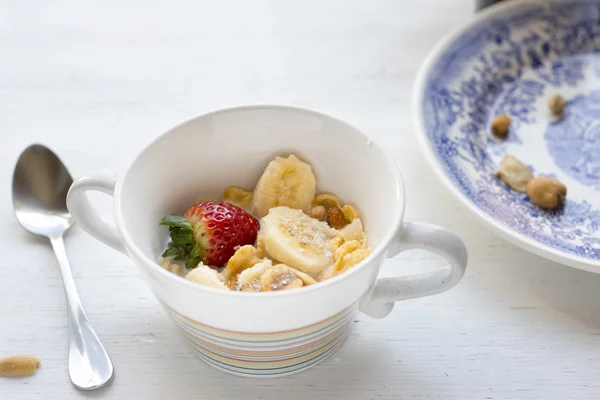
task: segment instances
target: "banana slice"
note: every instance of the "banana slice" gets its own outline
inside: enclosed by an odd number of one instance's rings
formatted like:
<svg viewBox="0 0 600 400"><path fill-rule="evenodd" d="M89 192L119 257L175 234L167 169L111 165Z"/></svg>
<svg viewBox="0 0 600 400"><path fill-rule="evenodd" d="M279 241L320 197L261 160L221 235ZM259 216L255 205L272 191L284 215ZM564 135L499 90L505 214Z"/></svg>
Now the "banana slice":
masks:
<svg viewBox="0 0 600 400"><path fill-rule="evenodd" d="M228 288L220 278L220 274L216 271L201 263L197 267L188 273L185 278L186 279L199 284L223 290L229 290Z"/></svg>
<svg viewBox="0 0 600 400"><path fill-rule="evenodd" d="M274 207L283 206L302 210L307 212L311 207L316 191L316 180L312 170L311 166L301 161L295 155L291 155L287 158L277 157L267 165L255 188L253 196L253 211L256 216L260 218L268 214L269 210Z"/></svg>
<svg viewBox="0 0 600 400"><path fill-rule="evenodd" d="M335 262L334 255L329 246L330 241L337 236L337 232L325 223L310 217L300 210L282 206L273 208L269 212L261 221L261 235L267 254L280 262L307 274L314 278L318 277L323 270Z"/></svg>

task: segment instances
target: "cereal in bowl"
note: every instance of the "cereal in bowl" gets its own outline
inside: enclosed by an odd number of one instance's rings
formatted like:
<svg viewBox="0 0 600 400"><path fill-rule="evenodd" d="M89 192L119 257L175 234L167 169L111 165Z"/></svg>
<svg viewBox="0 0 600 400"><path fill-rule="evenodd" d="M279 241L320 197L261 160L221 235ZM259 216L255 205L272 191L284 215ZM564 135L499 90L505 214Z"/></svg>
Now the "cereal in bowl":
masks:
<svg viewBox="0 0 600 400"><path fill-rule="evenodd" d="M170 241L159 262L166 270L198 284L224 290L255 292L289 290L318 283L349 270L370 254L366 235L357 211L350 205L341 203L333 194L316 194L316 180L311 167L292 154L286 158L277 157L268 164L253 191L233 186L226 189L222 201L204 201L192 206L181 215L166 215L159 224L169 227Z"/></svg>

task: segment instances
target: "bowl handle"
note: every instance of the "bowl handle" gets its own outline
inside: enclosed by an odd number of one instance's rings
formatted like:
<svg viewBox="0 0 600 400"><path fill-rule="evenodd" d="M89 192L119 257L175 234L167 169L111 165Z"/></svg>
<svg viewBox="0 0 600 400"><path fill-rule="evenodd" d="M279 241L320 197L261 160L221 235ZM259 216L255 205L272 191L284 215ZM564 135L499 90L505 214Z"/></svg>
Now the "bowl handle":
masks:
<svg viewBox="0 0 600 400"><path fill-rule="evenodd" d="M75 221L80 224L83 229L92 236L104 243L125 254L128 255L127 251L116 228L115 224L99 214L91 205L87 199L86 192L92 190L99 191L107 194L113 197L118 178L112 174L108 173L100 173L94 176L77 178L70 188L67 197L67 206Z"/></svg>
<svg viewBox="0 0 600 400"><path fill-rule="evenodd" d="M468 257L467 250L462 240L455 234L443 228L430 224L415 222L406 222L393 240L389 255L392 257L406 250L417 248L428 250L441 256L447 260L449 264L433 271L392 278L382 278L377 280L360 303L360 310L371 317L382 318L388 315L394 307L394 302L409 299L437 294L448 290L457 284L464 274Z"/></svg>

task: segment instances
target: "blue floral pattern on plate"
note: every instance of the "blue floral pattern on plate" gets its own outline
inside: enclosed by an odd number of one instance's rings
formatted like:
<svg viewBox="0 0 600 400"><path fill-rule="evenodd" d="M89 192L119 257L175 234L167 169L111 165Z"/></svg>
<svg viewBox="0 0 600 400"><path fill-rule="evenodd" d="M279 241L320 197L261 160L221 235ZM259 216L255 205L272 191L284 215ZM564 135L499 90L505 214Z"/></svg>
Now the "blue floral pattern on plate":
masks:
<svg viewBox="0 0 600 400"><path fill-rule="evenodd" d="M584 185L591 186L600 191L600 90L594 90L588 95L579 95L570 101L570 111L561 124L551 124L545 135L549 151L556 165L563 171L571 176Z"/></svg>
<svg viewBox="0 0 600 400"><path fill-rule="evenodd" d="M420 118L422 129L434 158L446 179L478 210L499 224L546 247L592 264L600 261L600 1L549 0L518 3L489 14L450 41L428 65L421 87ZM508 152L530 165L536 175L553 176L565 183L568 189L567 202L560 210L546 211L533 205L526 195L511 190L496 178L495 173L502 158ZM503 141L493 138L488 131L493 117L503 113L509 115L512 121L509 137ZM547 100L553 93L561 93L568 101L565 118L559 121L553 119L547 108Z"/></svg>

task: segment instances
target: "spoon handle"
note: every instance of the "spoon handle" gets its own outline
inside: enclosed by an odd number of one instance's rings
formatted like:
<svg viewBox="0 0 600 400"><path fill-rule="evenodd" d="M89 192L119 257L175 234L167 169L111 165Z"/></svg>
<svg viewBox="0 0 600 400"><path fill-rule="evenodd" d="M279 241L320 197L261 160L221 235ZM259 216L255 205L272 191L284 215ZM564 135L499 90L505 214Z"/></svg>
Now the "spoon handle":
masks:
<svg viewBox="0 0 600 400"><path fill-rule="evenodd" d="M84 390L93 390L105 386L112 378L114 369L110 359L89 321L81 304L72 275L62 236L50 238L50 240L59 264L64 286L69 318L69 375L72 383L76 388Z"/></svg>

